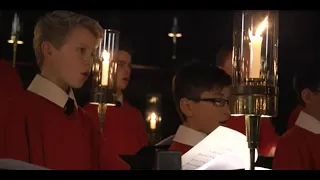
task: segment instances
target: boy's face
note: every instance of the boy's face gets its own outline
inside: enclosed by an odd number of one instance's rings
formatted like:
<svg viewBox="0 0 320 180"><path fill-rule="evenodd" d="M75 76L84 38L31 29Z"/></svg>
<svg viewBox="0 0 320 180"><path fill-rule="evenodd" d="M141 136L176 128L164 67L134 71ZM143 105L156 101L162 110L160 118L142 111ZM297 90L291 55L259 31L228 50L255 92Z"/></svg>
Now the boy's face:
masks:
<svg viewBox="0 0 320 180"><path fill-rule="evenodd" d="M313 116L316 116L316 118L320 118L320 113L319 109L320 105L320 92L313 92L306 88L302 91L301 96L302 99L305 103L305 108L308 112L312 113Z"/></svg>
<svg viewBox="0 0 320 180"><path fill-rule="evenodd" d="M131 71L131 56L128 52L120 50L117 54L117 61L118 65L117 74L117 89L120 90L124 90L128 85L130 79Z"/></svg>
<svg viewBox="0 0 320 180"><path fill-rule="evenodd" d="M228 104L228 99L230 94L231 86L229 86L222 89L214 89L213 91L209 91L203 92L200 96L200 102L193 102L190 106L190 112L188 117L187 115L187 124L192 128L199 131L209 134L219 126L226 126L227 120L229 119L230 115Z"/></svg>
<svg viewBox="0 0 320 180"><path fill-rule="evenodd" d="M90 31L85 28L81 27L77 27L72 31L66 40L65 44L62 45L60 49L53 48L52 56L52 60L56 62L51 63L54 69L54 72L57 77L61 81L67 86L74 88L80 88L84 83L87 79L90 73L91 68L93 61L93 55L97 46L99 41Z"/></svg>

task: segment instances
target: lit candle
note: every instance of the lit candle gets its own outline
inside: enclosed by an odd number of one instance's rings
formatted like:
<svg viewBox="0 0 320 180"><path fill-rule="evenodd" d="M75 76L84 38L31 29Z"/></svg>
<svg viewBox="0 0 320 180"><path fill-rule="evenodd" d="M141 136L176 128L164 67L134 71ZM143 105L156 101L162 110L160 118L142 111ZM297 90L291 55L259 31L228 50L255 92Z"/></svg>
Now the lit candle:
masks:
<svg viewBox="0 0 320 180"><path fill-rule="evenodd" d="M260 77L261 63L261 49L263 37L262 39L261 35L264 30L268 25L268 15L264 20L258 27L254 36L252 32L249 28L250 48L250 66L249 77L252 78L258 78Z"/></svg>
<svg viewBox="0 0 320 180"><path fill-rule="evenodd" d="M157 120L157 116L154 112L151 114L150 121L150 128L151 130L155 130L156 128Z"/></svg>
<svg viewBox="0 0 320 180"><path fill-rule="evenodd" d="M109 51L108 53L105 49L102 54L103 61L102 62L102 72L101 85L103 86L107 86L108 84L108 78L109 70L110 56Z"/></svg>

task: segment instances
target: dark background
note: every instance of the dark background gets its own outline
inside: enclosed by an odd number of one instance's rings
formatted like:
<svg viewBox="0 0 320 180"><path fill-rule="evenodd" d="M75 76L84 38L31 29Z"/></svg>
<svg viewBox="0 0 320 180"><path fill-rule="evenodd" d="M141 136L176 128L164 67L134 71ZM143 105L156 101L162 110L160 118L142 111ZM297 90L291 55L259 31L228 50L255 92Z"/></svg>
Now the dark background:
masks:
<svg viewBox="0 0 320 180"><path fill-rule="evenodd" d="M151 11L75 11L89 16L99 21L104 28L113 28L121 31L121 38L131 40L134 51L133 58L133 64L147 65L159 67L161 70L149 70L133 69L132 74L132 79L126 93L130 103L138 108L144 113L146 97L147 93L162 93L162 135L167 136L174 133L179 123L179 119L175 111L171 95L171 79L176 65L193 59L197 59L214 62L215 56L222 44L232 44L232 28L233 12L231 11ZM320 40L319 33L320 12L314 11L280 11L279 30L279 84L280 89L279 112L279 116L273 119L272 121L278 134L285 132L288 116L297 103L295 94L292 88L292 78L297 68L307 61L313 58L318 58L319 40ZM20 20L23 25L23 32L20 39L24 41L24 45L19 45L17 57L18 69L25 87L29 84L34 76L38 71L35 61L32 45L33 29L37 19L47 11L33 10L35 11L17 11L20 16ZM11 62L12 58L12 45L7 43L11 33L11 27L14 11L2 11L0 18L0 57ZM179 27L184 37L178 39L177 54L177 60L171 59L173 46L172 39L167 36L171 30L174 15L179 18ZM87 82L83 88L77 91L78 104L82 105L88 101L90 87L90 82Z"/></svg>

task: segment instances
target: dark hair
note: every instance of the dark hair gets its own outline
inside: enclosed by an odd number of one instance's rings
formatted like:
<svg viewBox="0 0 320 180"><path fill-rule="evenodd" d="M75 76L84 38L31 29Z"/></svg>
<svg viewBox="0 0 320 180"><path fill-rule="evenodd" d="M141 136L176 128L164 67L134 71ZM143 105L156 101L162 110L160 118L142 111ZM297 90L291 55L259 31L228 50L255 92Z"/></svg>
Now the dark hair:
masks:
<svg viewBox="0 0 320 180"><path fill-rule="evenodd" d="M125 51L131 55L135 52L134 51L132 47L132 42L127 38L121 38L120 42L119 43L119 50L124 51Z"/></svg>
<svg viewBox="0 0 320 180"><path fill-rule="evenodd" d="M180 100L183 98L190 98L199 99L201 94L206 91L212 90L216 88L221 89L227 86L231 85L232 81L230 76L226 72L219 68L209 63L205 62L192 62L194 63L189 63L181 68L175 75L173 79L172 88L174 101L177 110L179 114L183 121L185 120L185 116L183 114L180 109Z"/></svg>
<svg viewBox="0 0 320 180"><path fill-rule="evenodd" d="M232 51L233 50L232 46L229 46L226 45L222 46L216 56L216 66L224 66L225 62L226 62L227 58Z"/></svg>
<svg viewBox="0 0 320 180"><path fill-rule="evenodd" d="M319 72L320 64L316 61L312 62L311 62L302 67L295 75L294 79L293 80L293 85L298 97L298 99L301 105L305 105L305 102L302 100L301 93L304 89L308 89L313 92L320 92L320 70Z"/></svg>

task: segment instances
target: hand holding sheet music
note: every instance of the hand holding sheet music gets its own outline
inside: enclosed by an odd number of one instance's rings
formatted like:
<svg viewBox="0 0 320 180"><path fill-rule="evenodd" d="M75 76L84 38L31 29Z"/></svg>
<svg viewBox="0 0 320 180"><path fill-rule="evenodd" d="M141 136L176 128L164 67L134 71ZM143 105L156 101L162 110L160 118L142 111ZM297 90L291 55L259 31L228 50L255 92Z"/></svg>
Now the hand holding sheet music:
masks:
<svg viewBox="0 0 320 180"><path fill-rule="evenodd" d="M212 169L218 170L245 169L249 164L249 160L250 155L246 138L244 135L232 129L220 126L194 147L182 156L182 170L201 170L207 169L214 170ZM256 161L258 156L256 150Z"/></svg>

